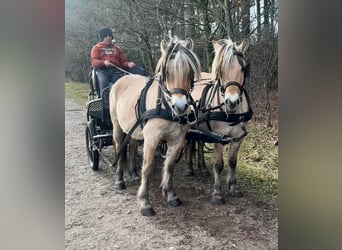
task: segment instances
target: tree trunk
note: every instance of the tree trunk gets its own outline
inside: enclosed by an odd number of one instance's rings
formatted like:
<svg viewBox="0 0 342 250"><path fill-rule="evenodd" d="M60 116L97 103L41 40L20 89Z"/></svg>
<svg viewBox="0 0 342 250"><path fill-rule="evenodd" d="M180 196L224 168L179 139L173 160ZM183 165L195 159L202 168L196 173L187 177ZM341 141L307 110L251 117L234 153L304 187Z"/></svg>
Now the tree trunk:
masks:
<svg viewBox="0 0 342 250"><path fill-rule="evenodd" d="M241 12L242 18L241 16L242 24L242 34L243 38L248 37L250 33L250 4L249 0L247 1L242 1Z"/></svg>
<svg viewBox="0 0 342 250"><path fill-rule="evenodd" d="M256 0L257 16L257 41L260 41L261 35L262 34L261 27L261 17L260 4L260 0Z"/></svg>
<svg viewBox="0 0 342 250"><path fill-rule="evenodd" d="M269 15L269 11L270 7L269 0L264 0L264 40L267 40L271 38L270 33L270 26Z"/></svg>

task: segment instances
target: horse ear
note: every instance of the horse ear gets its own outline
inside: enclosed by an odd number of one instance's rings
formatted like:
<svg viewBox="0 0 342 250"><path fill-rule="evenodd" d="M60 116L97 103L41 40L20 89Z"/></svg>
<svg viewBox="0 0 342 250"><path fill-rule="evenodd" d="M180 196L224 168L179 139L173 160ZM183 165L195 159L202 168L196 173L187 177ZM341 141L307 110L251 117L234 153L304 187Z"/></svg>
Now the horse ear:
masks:
<svg viewBox="0 0 342 250"><path fill-rule="evenodd" d="M240 44L240 45L236 47L237 51L241 52L242 54L246 54L245 53L247 50L249 46L249 41L248 39L244 39Z"/></svg>
<svg viewBox="0 0 342 250"><path fill-rule="evenodd" d="M160 44L160 47L162 52L165 51L168 45L166 41L167 40L162 40Z"/></svg>
<svg viewBox="0 0 342 250"><path fill-rule="evenodd" d="M194 46L194 43L192 39L191 38L187 38L185 41L185 47L190 50L193 50Z"/></svg>
<svg viewBox="0 0 342 250"><path fill-rule="evenodd" d="M220 49L222 47L217 41L213 40L212 43L216 54Z"/></svg>

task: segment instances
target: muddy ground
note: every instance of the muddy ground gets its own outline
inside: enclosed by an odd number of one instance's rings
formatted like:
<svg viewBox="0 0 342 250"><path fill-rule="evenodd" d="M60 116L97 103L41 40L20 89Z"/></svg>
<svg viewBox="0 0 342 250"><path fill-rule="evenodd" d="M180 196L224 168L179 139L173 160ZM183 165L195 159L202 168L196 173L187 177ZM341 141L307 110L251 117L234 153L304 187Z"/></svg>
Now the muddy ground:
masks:
<svg viewBox="0 0 342 250"><path fill-rule="evenodd" d="M115 176L115 170L111 166L112 159L111 154L112 147L103 150L103 155L100 160L100 169L95 172L88 166L85 145L85 106L80 106L70 100L66 100L65 109L65 249L72 249L235 249L278 249L278 229L277 210L258 200L247 190L242 190L245 196L241 198L232 198L225 192L226 203L222 205L212 205L210 201L213 190L213 177L202 177L199 173L194 177L186 177L184 164L181 160L175 169L174 186L176 191L183 203L180 207L170 207L163 198L160 187L162 159L156 159L156 166L150 186L150 201L157 215L151 217L141 216L137 206L136 197L138 186L131 186L126 180L127 190L117 191L114 186ZM128 179L127 171L124 179ZM224 179L227 170L224 170Z"/></svg>

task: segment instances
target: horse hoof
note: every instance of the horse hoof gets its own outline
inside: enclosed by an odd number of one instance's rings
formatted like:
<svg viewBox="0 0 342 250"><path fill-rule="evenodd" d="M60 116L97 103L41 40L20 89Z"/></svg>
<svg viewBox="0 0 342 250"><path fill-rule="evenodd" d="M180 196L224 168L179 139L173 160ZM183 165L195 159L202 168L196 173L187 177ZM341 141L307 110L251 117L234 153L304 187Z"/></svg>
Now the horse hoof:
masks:
<svg viewBox="0 0 342 250"><path fill-rule="evenodd" d="M243 193L240 191L230 191L231 196L234 197L239 198L243 197Z"/></svg>
<svg viewBox="0 0 342 250"><path fill-rule="evenodd" d="M168 201L168 204L174 207L177 207L181 205L182 203L182 201L178 198L175 199L170 201Z"/></svg>
<svg viewBox="0 0 342 250"><path fill-rule="evenodd" d="M211 203L215 205L221 205L225 204L225 202L223 198L221 197L212 197Z"/></svg>
<svg viewBox="0 0 342 250"><path fill-rule="evenodd" d="M116 188L119 190L122 190L126 188L125 183L123 182L116 184Z"/></svg>
<svg viewBox="0 0 342 250"><path fill-rule="evenodd" d="M153 216L155 215L155 211L151 208L144 208L140 210L141 214L144 216Z"/></svg>

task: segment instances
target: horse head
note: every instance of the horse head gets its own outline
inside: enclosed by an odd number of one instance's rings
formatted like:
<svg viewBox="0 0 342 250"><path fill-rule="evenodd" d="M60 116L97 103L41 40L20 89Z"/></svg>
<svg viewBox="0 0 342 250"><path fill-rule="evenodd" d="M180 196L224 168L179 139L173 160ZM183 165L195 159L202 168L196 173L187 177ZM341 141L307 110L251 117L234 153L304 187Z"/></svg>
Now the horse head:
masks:
<svg viewBox="0 0 342 250"><path fill-rule="evenodd" d="M178 117L188 113L190 104L192 99L190 93L193 87L194 81L195 79L199 79L201 70L199 61L193 50L194 44L192 39L180 40L176 37L172 37L168 43L164 40L160 43L161 53L161 58L160 58L156 68L156 75L159 75L159 85L163 92L168 104L172 110L173 114Z"/></svg>
<svg viewBox="0 0 342 250"><path fill-rule="evenodd" d="M241 101L245 80L249 75L249 62L243 57L249 45L247 40L243 41L238 45L230 40L223 39L218 41L213 41L213 44L215 52L215 56L213 62L212 70L212 74L216 79L220 85L222 95L224 99L225 104L227 113L235 113L237 110L237 108Z"/></svg>

